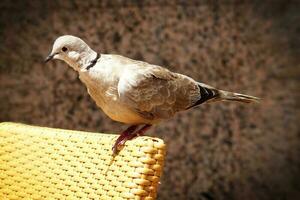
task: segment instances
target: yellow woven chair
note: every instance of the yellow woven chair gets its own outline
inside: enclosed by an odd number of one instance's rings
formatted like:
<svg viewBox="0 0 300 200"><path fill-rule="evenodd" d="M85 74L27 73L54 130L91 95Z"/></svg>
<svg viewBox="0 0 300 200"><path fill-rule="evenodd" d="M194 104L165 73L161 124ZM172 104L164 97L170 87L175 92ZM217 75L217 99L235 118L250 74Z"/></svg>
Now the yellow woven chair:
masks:
<svg viewBox="0 0 300 200"><path fill-rule="evenodd" d="M125 147L121 150L119 154L113 157L111 148L117 136L117 135L95 133L48 128L32 126L8 122L0 123L0 199L104 199L141 199L150 200L156 198L157 188L162 171L165 152L165 144L161 139L143 136L127 142Z"/></svg>

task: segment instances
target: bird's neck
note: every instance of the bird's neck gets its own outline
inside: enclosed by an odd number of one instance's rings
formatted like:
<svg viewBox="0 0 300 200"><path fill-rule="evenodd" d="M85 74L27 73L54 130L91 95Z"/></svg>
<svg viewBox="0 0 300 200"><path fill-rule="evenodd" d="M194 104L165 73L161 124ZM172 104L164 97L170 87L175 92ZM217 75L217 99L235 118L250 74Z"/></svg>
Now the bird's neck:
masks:
<svg viewBox="0 0 300 200"><path fill-rule="evenodd" d="M69 62L68 63L74 70L79 71L83 71L97 58L97 54L94 50L90 49L88 49L82 52L77 56L75 58L72 62L72 60Z"/></svg>

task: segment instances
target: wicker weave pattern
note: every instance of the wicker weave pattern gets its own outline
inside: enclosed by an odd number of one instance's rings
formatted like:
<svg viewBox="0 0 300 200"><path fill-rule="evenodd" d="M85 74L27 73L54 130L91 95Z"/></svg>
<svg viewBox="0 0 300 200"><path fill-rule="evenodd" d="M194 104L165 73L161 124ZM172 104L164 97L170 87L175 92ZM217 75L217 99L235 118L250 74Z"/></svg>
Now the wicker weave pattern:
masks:
<svg viewBox="0 0 300 200"><path fill-rule="evenodd" d="M34 199L104 199L143 199L148 200L155 199L159 180L161 174L165 151L165 145L162 140L156 138L146 137L139 137L131 141L127 142L125 147L117 156L113 157L111 148L117 136L118 135L103 134L38 127L6 122L0 124L0 197L11 199L29 198Z"/></svg>

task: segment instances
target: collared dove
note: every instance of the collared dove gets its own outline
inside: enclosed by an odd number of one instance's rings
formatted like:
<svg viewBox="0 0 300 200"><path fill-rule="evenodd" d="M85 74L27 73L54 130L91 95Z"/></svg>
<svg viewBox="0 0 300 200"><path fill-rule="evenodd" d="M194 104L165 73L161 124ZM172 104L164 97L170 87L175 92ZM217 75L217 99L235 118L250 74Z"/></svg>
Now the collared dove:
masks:
<svg viewBox="0 0 300 200"><path fill-rule="evenodd" d="M69 35L64 35L56 39L53 45L50 55L46 58L46 62L52 59L59 59L64 61L71 67L78 72L80 80L86 85L88 93L100 108L112 119L119 122L125 123L131 126L123 132L116 141L113 147L113 152L117 153L127 140L131 139L139 135L143 135L153 124L156 124L165 119L172 118L177 112L184 111L204 103L219 101L236 101L245 103L258 102L259 98L252 96L220 90L200 82L194 80L188 76L172 72L165 68L145 62L134 60L120 55L104 54L97 53L93 50L81 39L77 37ZM141 129L137 128L142 125Z"/></svg>

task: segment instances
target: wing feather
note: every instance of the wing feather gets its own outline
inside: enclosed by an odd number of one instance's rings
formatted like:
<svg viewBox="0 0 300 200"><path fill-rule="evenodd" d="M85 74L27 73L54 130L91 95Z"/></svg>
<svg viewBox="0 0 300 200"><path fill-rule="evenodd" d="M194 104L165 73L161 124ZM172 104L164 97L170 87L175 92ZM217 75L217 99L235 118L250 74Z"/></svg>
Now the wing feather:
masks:
<svg viewBox="0 0 300 200"><path fill-rule="evenodd" d="M127 67L120 79L118 86L118 90L120 98L124 104L137 112L142 116L148 119L166 119L172 117L177 111L184 110L196 102L199 96L199 92L197 84L194 80L186 76L172 72L164 68L157 66L144 63L143 66L135 67L133 68Z"/></svg>

